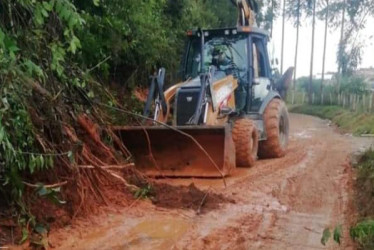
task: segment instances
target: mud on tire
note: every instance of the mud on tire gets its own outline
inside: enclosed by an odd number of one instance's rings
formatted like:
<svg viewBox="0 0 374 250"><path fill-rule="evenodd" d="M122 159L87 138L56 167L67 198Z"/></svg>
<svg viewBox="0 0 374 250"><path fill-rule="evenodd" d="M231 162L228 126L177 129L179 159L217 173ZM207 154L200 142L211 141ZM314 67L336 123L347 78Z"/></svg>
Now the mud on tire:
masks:
<svg viewBox="0 0 374 250"><path fill-rule="evenodd" d="M235 120L232 132L232 134L235 146L236 156L236 165L243 167L249 167L253 165L257 157L258 147L258 135L257 130L253 122L249 119L243 118Z"/></svg>
<svg viewBox="0 0 374 250"><path fill-rule="evenodd" d="M260 142L259 147L259 158L276 158L281 157L285 155L288 143L289 127L289 123L288 112L285 104L282 100L278 99L273 99L268 105L265 110L263 117L264 121L264 127L267 136L267 140Z"/></svg>

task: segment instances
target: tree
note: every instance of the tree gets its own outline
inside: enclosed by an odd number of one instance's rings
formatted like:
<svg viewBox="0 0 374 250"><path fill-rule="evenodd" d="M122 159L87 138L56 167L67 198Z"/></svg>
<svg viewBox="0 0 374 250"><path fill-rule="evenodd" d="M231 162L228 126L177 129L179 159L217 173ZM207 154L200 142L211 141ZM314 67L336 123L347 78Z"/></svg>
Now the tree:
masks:
<svg viewBox="0 0 374 250"><path fill-rule="evenodd" d="M301 7L300 0L297 0L296 11L296 30L297 28L296 35L296 43L295 48L294 67L294 72L293 89L292 100L292 104L294 104L294 100L296 87L296 83L297 65L298 53L299 37L300 19L301 11Z"/></svg>
<svg viewBox="0 0 374 250"><path fill-rule="evenodd" d="M325 62L326 54L327 36L328 27L329 11L329 0L326 0L326 7L325 20L325 24L324 41L323 57L322 62L322 70L321 87L321 91L320 89L321 95L321 104L323 104L323 88L325 73Z"/></svg>
<svg viewBox="0 0 374 250"><path fill-rule="evenodd" d="M301 26L301 19L304 13L306 13L308 9L308 6L306 1L298 0L288 0L287 9L286 7L287 18L290 19L293 23L294 27L296 27L296 43L295 47L294 68L294 75L293 86L292 103L294 103L294 94L296 87L297 66L298 62L298 58L299 38L299 30Z"/></svg>
<svg viewBox="0 0 374 250"><path fill-rule="evenodd" d="M281 52L281 64L280 68L281 74L283 74L283 70L284 56L284 42L285 30L285 26L286 10L286 0L283 0L283 4L282 19L282 29Z"/></svg>
<svg viewBox="0 0 374 250"><path fill-rule="evenodd" d="M342 77L346 77L353 73L361 61L362 48L364 47L364 42L361 36L360 32L366 25L369 16L374 16L374 1L368 0L360 0L350 1L344 0L342 1L331 1L329 5L329 26L340 30L340 39L337 51L337 57L336 61L338 65L337 74L337 82L339 92L340 90L340 82Z"/></svg>
<svg viewBox="0 0 374 250"><path fill-rule="evenodd" d="M279 10L279 6L280 8L278 1L280 0L266 0L264 1L257 1L258 7L258 11L256 15L256 21L259 27L261 27L266 30L269 31L270 37L272 37L273 31L273 23L276 18L277 18Z"/></svg>
<svg viewBox="0 0 374 250"><path fill-rule="evenodd" d="M337 57L338 65L338 70L337 74L338 74L337 78L338 92L340 91L340 83L341 73L342 67L344 63L343 55L345 46L343 42L344 38L344 30L345 18L346 4L346 0L343 0L342 13L341 29L340 34L340 39L338 47L338 53Z"/></svg>
<svg viewBox="0 0 374 250"><path fill-rule="evenodd" d="M312 38L311 45L312 43L311 50L311 57L310 66L309 85L308 96L308 100L311 105L312 101L312 91L313 73L314 54L314 45L315 27L316 8L316 1L318 0L309 0L309 5L310 3L313 7L312 8Z"/></svg>

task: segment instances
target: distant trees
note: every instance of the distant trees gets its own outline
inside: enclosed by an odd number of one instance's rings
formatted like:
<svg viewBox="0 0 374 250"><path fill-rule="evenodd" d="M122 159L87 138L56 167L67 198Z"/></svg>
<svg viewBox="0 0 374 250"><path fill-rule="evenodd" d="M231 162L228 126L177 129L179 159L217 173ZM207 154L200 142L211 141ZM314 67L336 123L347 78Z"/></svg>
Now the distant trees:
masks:
<svg viewBox="0 0 374 250"><path fill-rule="evenodd" d="M326 49L328 41L328 29L340 29L340 41L337 50L336 59L338 67L337 78L339 83L341 76L350 76L357 67L361 61L361 54L364 44L363 39L360 39L360 31L365 27L369 16L374 16L374 1L368 0L347 1L333 0L288 0L286 7L287 16L294 24L296 28L296 40L294 66L295 67L295 79L297 73L298 56L299 28L301 24L300 19L305 18L311 20L311 34L312 32L311 49L309 83L312 84L314 68L313 69L314 59L314 44L315 22L316 18L323 20L325 25L324 30L324 42L322 60L322 79L320 88L322 93L325 71ZM308 94L308 98L311 102L311 92L309 89ZM294 85L296 81L294 78Z"/></svg>

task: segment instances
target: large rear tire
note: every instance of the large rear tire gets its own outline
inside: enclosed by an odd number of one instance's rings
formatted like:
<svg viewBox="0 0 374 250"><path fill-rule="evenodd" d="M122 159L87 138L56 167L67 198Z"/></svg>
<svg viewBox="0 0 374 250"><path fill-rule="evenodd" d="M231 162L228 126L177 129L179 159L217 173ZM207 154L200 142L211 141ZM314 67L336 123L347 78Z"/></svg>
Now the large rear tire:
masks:
<svg viewBox="0 0 374 250"><path fill-rule="evenodd" d="M259 147L259 156L262 158L276 158L281 157L285 155L288 143L289 129L289 121L288 112L285 104L282 100L278 99L273 99L266 108L263 116L264 120L264 128L267 136L267 140L260 142Z"/></svg>
<svg viewBox="0 0 374 250"><path fill-rule="evenodd" d="M232 132L232 134L235 146L236 156L236 165L243 167L249 167L253 165L257 158L258 146L258 135L257 130L252 120L244 118L239 119L235 120Z"/></svg>

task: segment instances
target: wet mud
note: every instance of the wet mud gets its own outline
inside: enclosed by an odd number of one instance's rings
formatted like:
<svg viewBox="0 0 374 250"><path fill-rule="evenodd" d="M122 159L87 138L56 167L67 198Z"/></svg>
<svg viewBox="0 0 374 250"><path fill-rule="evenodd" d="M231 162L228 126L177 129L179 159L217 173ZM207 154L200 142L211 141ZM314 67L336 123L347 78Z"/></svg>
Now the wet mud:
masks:
<svg viewBox="0 0 374 250"><path fill-rule="evenodd" d="M357 138L339 133L326 121L310 116L291 114L291 131L289 148L286 156L279 159L258 160L254 167L237 169L234 174L226 179L226 188L221 179L209 179L187 178L155 180L158 194L152 199L134 201L129 206L76 222L71 225L51 233L49 239L55 249L356 249L350 239L348 229L350 224L355 218L356 213L353 203L353 172L350 164L352 155L372 145L372 138ZM340 246L330 240L325 247L320 242L323 230L327 227L333 227L341 224L343 228L343 238Z"/></svg>

